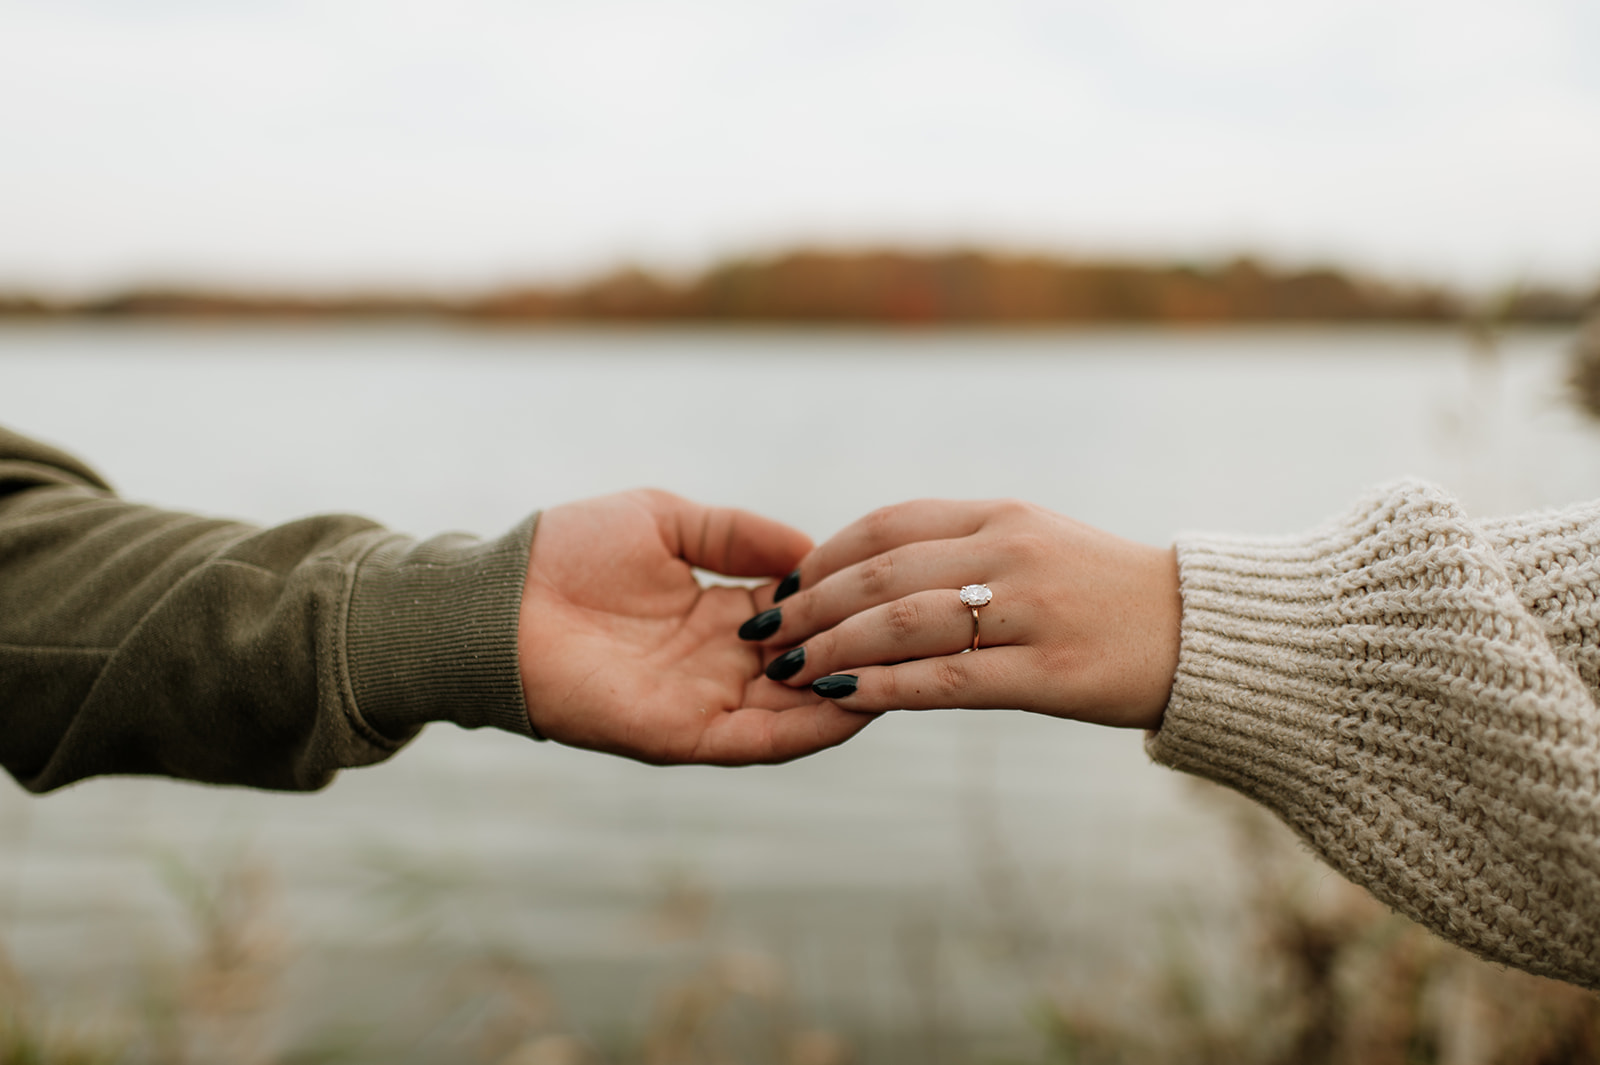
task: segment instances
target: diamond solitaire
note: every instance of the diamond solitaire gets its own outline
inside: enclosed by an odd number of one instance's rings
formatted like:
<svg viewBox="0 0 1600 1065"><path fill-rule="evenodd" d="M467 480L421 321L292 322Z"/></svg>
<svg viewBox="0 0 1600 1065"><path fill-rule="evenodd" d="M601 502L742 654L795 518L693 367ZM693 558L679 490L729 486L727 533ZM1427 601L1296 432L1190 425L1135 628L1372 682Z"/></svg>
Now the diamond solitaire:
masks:
<svg viewBox="0 0 1600 1065"><path fill-rule="evenodd" d="M992 599L992 592L985 584L972 584L961 588L959 594L961 602L968 607L975 608L987 605Z"/></svg>

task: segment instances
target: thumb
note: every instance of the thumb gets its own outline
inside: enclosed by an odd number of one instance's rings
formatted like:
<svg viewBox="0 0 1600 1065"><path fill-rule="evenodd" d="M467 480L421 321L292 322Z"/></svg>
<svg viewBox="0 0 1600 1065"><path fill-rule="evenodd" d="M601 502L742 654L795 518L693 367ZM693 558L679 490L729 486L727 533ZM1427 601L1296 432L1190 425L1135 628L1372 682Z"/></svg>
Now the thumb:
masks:
<svg viewBox="0 0 1600 1065"><path fill-rule="evenodd" d="M777 577L789 573L812 548L812 540L799 530L760 515L740 509L707 506L664 492L651 492L649 504L666 543L673 552L695 566L728 576Z"/></svg>

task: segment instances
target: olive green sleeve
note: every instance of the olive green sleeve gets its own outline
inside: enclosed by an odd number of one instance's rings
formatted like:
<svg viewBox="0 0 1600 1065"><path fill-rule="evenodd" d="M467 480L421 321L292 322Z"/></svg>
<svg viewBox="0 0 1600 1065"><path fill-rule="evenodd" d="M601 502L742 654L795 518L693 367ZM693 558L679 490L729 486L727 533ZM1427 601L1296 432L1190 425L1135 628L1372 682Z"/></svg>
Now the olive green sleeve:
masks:
<svg viewBox="0 0 1600 1065"><path fill-rule="evenodd" d="M530 519L494 541L450 534L420 543L353 516L320 516L266 529L120 501L95 473L68 455L0 429L0 762L25 788L41 792L98 774L160 774L200 781L302 791L322 787L341 768L378 762L395 752L430 720L449 720L465 727L492 726L531 735L517 665L518 612L534 522Z"/></svg>

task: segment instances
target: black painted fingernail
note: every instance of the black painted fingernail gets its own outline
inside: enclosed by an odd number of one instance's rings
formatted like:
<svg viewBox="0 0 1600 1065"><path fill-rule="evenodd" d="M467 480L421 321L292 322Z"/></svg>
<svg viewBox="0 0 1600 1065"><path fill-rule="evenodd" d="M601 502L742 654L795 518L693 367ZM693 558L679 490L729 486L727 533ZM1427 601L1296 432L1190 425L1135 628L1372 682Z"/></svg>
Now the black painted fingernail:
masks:
<svg viewBox="0 0 1600 1065"><path fill-rule="evenodd" d="M748 641L760 641L772 636L780 627L782 622L781 609L771 608L756 615L745 622L738 631L738 637Z"/></svg>
<svg viewBox="0 0 1600 1065"><path fill-rule="evenodd" d="M814 693L822 698L831 699L845 698L855 693L858 685L858 679L855 675L842 674L822 677L812 683L811 688Z"/></svg>
<svg viewBox="0 0 1600 1065"><path fill-rule="evenodd" d="M775 591L773 601L777 603L797 592L800 587L800 572L798 568L788 575L780 582Z"/></svg>
<svg viewBox="0 0 1600 1065"><path fill-rule="evenodd" d="M765 676L775 681L783 681L793 676L805 663L806 655L804 646L798 646L776 658L766 667Z"/></svg>

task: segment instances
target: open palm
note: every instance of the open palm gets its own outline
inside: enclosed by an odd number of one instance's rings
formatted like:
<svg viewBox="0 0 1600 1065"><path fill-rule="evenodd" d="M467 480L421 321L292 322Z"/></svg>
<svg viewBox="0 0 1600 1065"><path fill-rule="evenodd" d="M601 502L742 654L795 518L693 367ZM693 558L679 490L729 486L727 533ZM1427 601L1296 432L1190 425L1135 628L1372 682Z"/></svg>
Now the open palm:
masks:
<svg viewBox="0 0 1600 1065"><path fill-rule="evenodd" d="M739 624L771 601L771 588L701 587L694 568L743 577L780 577L795 566L812 546L805 534L748 512L702 506L664 492L642 490L552 508L541 516L535 536L521 611L518 656L530 717L537 731L552 740L659 764L694 763L729 765L784 761L841 743L872 720L763 677L761 649L736 637Z"/></svg>

